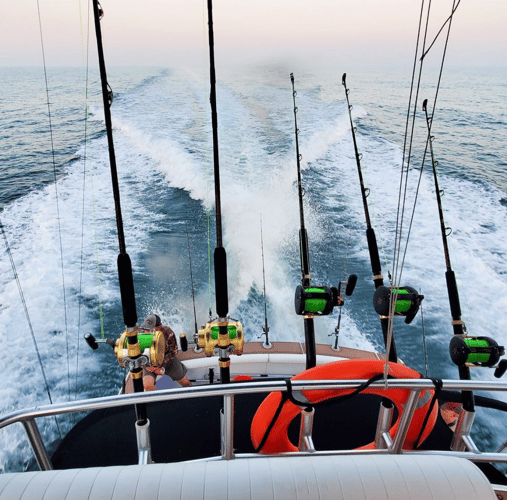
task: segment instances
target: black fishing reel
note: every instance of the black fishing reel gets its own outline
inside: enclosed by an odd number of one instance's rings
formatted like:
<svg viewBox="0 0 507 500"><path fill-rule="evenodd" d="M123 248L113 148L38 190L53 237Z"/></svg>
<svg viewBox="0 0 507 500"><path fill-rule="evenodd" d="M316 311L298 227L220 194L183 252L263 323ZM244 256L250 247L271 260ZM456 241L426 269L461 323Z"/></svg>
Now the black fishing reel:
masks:
<svg viewBox="0 0 507 500"><path fill-rule="evenodd" d="M424 296L417 293L415 289L408 287L393 288L384 286L380 286L375 291L373 297L373 303L375 311L382 317L389 317L391 310L391 297L396 294L396 303L394 307L394 316L405 316L405 324L410 324L416 316Z"/></svg>
<svg viewBox="0 0 507 500"><path fill-rule="evenodd" d="M505 353L504 346L499 346L496 341L489 337L471 337L458 335L454 335L450 342L449 347L450 356L453 363L460 367L467 365L483 367L494 367ZM495 376L498 378L504 374L507 368L507 360L501 360L495 371Z"/></svg>
<svg viewBox="0 0 507 500"><path fill-rule="evenodd" d="M349 296L353 293L357 280L357 275L351 274L348 281L340 282L339 287L314 287L305 288L301 285L297 286L295 296L295 310L297 315L309 315L322 316L330 314L336 306L342 306L344 303L343 297L342 284L345 284L345 295Z"/></svg>

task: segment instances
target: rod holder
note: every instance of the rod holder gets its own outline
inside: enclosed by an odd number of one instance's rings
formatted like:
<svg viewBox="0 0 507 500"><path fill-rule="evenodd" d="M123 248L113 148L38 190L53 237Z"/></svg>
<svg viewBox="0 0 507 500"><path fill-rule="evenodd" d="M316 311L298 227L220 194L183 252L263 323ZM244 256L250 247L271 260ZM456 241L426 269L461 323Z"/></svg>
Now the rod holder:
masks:
<svg viewBox="0 0 507 500"><path fill-rule="evenodd" d="M315 449L312 438L313 424L315 412L314 408L309 409L311 410L304 409L301 414L301 419L299 441L298 447L299 451L305 452L314 452Z"/></svg>
<svg viewBox="0 0 507 500"><path fill-rule="evenodd" d="M390 428L391 428L394 410L394 404L387 408L382 401L380 408L377 425L375 440L375 449L388 449L388 444L384 438L384 434L389 432Z"/></svg>
<svg viewBox="0 0 507 500"><path fill-rule="evenodd" d="M399 419L398 429L394 438L391 449L393 454L400 454L408 432L409 427L416 409L420 393L418 390L412 390L406 403L403 411Z"/></svg>
<svg viewBox="0 0 507 500"><path fill-rule="evenodd" d="M138 451L138 455L139 459L138 464L141 465L145 465L153 463L151 455L151 444L149 428L150 428L150 422L147 418L144 424L140 424L136 421L136 432Z"/></svg>
<svg viewBox="0 0 507 500"><path fill-rule="evenodd" d="M221 425L221 453L224 460L231 460L235 458L233 446L234 438L234 395L224 395L223 408L220 415Z"/></svg>
<svg viewBox="0 0 507 500"><path fill-rule="evenodd" d="M473 423L475 416L475 411L468 411L463 409L460 413L453 438L451 442L450 449L453 451L457 451L461 452L466 450L466 443L465 438L469 436Z"/></svg>

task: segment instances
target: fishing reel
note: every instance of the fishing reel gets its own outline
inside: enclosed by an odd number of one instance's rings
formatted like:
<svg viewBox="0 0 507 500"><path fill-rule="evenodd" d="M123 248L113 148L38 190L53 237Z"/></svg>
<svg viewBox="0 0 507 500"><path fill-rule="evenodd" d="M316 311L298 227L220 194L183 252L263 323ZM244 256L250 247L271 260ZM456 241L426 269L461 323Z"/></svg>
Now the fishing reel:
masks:
<svg viewBox="0 0 507 500"><path fill-rule="evenodd" d="M197 342L199 348L204 348L206 356L212 356L215 348L228 349L230 348L234 354L239 355L243 354L244 338L243 328L240 321L230 320L227 321L227 329L228 335L223 338L219 334L219 330L220 322L218 320L208 322L199 330Z"/></svg>
<svg viewBox="0 0 507 500"><path fill-rule="evenodd" d="M138 344L128 344L129 332L125 331L116 342L114 349L116 356L121 367L127 366L129 369L133 367L144 366L160 367L163 362L165 351L165 339L162 331L155 331L152 333L137 333ZM138 358L134 357L139 354L139 349L142 355Z"/></svg>
<svg viewBox="0 0 507 500"><path fill-rule="evenodd" d="M88 345L94 350L98 349L98 343L107 343L113 348L116 356L121 367L127 366L129 368L134 368L142 366L149 366L158 367L162 365L165 352L165 339L161 331L156 331L153 333L137 334L138 343L134 344L128 344L128 337L137 332L130 332L124 331L117 341L110 339L97 339L90 333L85 333L84 337Z"/></svg>
<svg viewBox="0 0 507 500"><path fill-rule="evenodd" d="M336 306L343 306L344 302L343 298L344 294L348 296L352 295L357 281L357 275L351 274L348 281L341 281L338 287L313 287L305 288L301 285L297 286L295 296L295 310L297 315L309 315L320 316L329 315ZM345 285L345 290L342 290L342 285Z"/></svg>
<svg viewBox="0 0 507 500"><path fill-rule="evenodd" d="M417 293L417 291L411 287L402 287L396 288L392 287L380 286L375 291L373 297L373 303L375 311L382 317L389 317L391 310L391 299L396 293L396 302L394 308L394 316L405 316L405 323L410 324L416 316L424 296Z"/></svg>
<svg viewBox="0 0 507 500"><path fill-rule="evenodd" d="M498 363L495 373L495 377L499 378L504 374L507 368L507 360L502 360L499 364L500 357L505 354L504 346L499 346L496 341L489 337L474 337L454 335L449 344L449 350L452 362L460 367L464 366L493 367Z"/></svg>

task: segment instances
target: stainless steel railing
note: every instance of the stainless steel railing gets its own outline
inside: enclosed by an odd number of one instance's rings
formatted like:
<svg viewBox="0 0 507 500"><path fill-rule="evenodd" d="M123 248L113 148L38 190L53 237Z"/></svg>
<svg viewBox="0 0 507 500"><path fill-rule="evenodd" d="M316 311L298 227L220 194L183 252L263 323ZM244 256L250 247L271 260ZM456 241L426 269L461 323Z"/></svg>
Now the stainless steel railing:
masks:
<svg viewBox="0 0 507 500"><path fill-rule="evenodd" d="M223 412L221 416L222 455L219 459L229 460L237 457L260 456L248 454L235 456L233 448L234 412L234 395L254 393L266 393L286 390L286 383L280 380L272 381L267 381L209 385L105 397L88 400L60 403L13 412L0 418L0 429L16 423L22 423L41 470L47 470L52 468L50 459L36 423L36 418L86 411L145 403L202 397L224 396ZM464 457L476 462L498 462L507 463L507 454L480 452L470 436L470 430L473 420L466 412L462 412L455 436L459 446L453 451L421 451L409 452L401 450L421 391L434 389L433 383L427 379L397 379L391 380L372 383L368 388L385 389L407 389L411 391L403 411L399 417L398 429L393 439L387 431L379 427L377 434L377 450L352 450L328 452L314 451L312 446L303 446L304 453L329 454L384 453L421 453ZM355 389L366 381L363 380L319 380L315 381L292 381L293 391L341 389L346 390ZM444 380L442 390L496 391L507 392L507 382L493 381L466 381ZM306 424L301 442L311 443L311 429ZM149 457L149 445L144 441L139 456ZM146 464L146 458L141 460Z"/></svg>

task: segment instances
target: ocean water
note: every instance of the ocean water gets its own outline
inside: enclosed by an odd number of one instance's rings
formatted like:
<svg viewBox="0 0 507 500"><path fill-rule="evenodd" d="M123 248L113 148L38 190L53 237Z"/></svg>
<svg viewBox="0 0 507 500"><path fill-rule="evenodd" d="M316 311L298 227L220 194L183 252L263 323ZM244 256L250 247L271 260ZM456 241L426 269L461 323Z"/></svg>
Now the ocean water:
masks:
<svg viewBox="0 0 507 500"><path fill-rule="evenodd" d="M365 223L341 74L346 71L372 217L381 250L384 275L393 268L393 248L404 132L411 70L350 68L314 70L273 64L219 70L217 89L224 239L228 260L230 316L242 320L248 340L259 338L264 320L262 288L261 217L270 339L303 341L303 319L294 315L294 291L300 280L298 237L299 221L292 93L289 72L295 73L307 225L313 284L336 286L346 272L359 275L356 290L343 309L339 345L383 351L380 324L372 307L373 287L365 234ZM107 347L92 352L82 339L85 332L116 338L123 329L116 265L118 245L98 72L72 68L47 68L52 129L50 134L44 75L42 68L8 68L0 72L0 201L2 222L54 403L117 393L124 373ZM139 319L154 311L178 333L193 334L193 317L187 231L189 235L199 325L205 322L214 303L208 255L215 247L214 195L208 77L205 71L164 68L109 68L107 76L115 94L112 115L127 250L132 260ZM445 69L432 129L439 172L453 267L457 275L464 319L471 334L490 336L507 346L507 166L502 147L507 143L507 70ZM445 265L430 163L421 171L421 159L427 132L419 103L409 181L405 229L408 225L419 177L420 187L401 281L424 294L423 311L410 326L397 320L394 328L399 357L424 374L423 331L426 338L429 376L447 378L458 376L447 351L452 329L444 275ZM37 355L4 240L0 254L0 343L7 365L0 393L0 414L49 403ZM0 431L0 468L5 471L25 470L33 459L21 426ZM49 419L40 423L45 443L52 443L68 430L74 421ZM315 320L318 343L333 343L337 313ZM484 445L499 444L505 437L493 435L484 424L502 417L489 414L481 420L475 437ZM433 102L437 74L429 71L419 97ZM492 380L492 371L478 368L472 376Z"/></svg>

